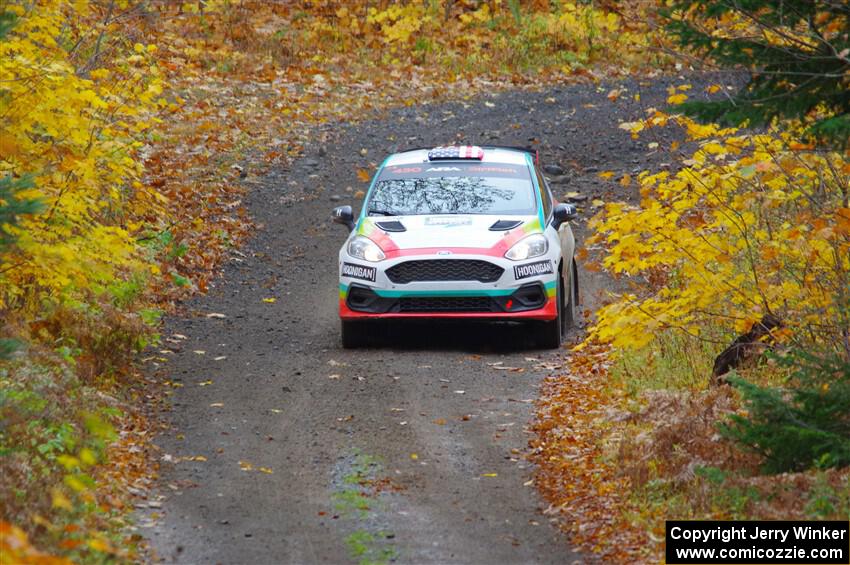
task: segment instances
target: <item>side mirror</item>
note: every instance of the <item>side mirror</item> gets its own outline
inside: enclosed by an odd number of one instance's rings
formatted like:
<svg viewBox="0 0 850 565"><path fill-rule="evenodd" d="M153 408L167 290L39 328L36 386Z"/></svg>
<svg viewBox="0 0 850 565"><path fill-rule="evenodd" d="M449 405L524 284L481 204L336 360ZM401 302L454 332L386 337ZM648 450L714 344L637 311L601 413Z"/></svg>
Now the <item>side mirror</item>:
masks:
<svg viewBox="0 0 850 565"><path fill-rule="evenodd" d="M553 210L553 215L552 224L555 229L558 229L563 223L571 221L578 217L577 209L573 204L558 203Z"/></svg>
<svg viewBox="0 0 850 565"><path fill-rule="evenodd" d="M353 210L351 206L346 205L335 208L332 213L333 222L347 226L350 232L354 229L355 225Z"/></svg>

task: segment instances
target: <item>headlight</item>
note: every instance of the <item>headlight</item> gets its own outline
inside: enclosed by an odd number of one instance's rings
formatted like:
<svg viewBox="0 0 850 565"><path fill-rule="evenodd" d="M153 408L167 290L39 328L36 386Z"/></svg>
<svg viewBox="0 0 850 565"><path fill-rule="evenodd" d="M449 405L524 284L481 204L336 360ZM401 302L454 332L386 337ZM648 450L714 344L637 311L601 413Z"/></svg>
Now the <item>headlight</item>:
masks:
<svg viewBox="0 0 850 565"><path fill-rule="evenodd" d="M356 236L350 241L347 251L350 256L373 262L377 262L385 259L385 255L378 245L368 238L363 236Z"/></svg>
<svg viewBox="0 0 850 565"><path fill-rule="evenodd" d="M540 256L546 254L548 250L548 240L541 234L533 234L521 240L512 246L504 256L510 260L519 261Z"/></svg>

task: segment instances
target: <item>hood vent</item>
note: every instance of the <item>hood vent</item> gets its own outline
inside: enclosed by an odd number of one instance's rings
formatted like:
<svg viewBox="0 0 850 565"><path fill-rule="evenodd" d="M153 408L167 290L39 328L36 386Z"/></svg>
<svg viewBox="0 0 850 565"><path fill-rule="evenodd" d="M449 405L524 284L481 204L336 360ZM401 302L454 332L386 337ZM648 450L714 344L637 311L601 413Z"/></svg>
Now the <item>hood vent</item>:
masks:
<svg viewBox="0 0 850 565"><path fill-rule="evenodd" d="M402 232L407 231L405 227L401 222L397 221L383 221L381 222L376 222L377 227L387 232Z"/></svg>
<svg viewBox="0 0 850 565"><path fill-rule="evenodd" d="M521 220L499 220L492 224L489 228L490 231L505 231L510 230L522 224L524 222Z"/></svg>

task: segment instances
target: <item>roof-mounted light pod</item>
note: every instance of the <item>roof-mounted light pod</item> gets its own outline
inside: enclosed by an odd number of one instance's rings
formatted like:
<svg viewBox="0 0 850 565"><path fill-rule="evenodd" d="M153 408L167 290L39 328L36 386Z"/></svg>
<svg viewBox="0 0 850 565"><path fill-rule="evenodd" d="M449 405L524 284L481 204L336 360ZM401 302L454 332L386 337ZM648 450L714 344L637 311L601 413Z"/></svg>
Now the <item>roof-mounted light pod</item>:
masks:
<svg viewBox="0 0 850 565"><path fill-rule="evenodd" d="M431 149L428 153L428 157L429 161L444 160L483 160L484 154L484 150L478 146L464 145L466 146L442 146Z"/></svg>

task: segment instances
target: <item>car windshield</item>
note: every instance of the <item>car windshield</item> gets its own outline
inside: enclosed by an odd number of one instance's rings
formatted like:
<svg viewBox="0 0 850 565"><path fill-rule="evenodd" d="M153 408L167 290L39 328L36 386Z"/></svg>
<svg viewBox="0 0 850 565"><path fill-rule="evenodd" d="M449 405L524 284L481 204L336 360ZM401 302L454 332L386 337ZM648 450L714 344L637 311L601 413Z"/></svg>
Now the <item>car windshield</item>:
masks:
<svg viewBox="0 0 850 565"><path fill-rule="evenodd" d="M536 201L528 167L524 165L506 164L443 162L407 165L387 166L381 171L367 204L367 215L379 216L449 214L533 215L536 211Z"/></svg>

